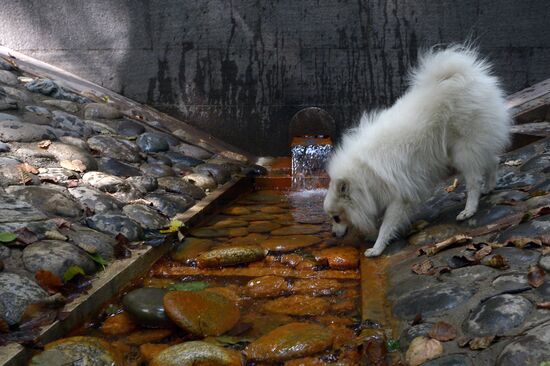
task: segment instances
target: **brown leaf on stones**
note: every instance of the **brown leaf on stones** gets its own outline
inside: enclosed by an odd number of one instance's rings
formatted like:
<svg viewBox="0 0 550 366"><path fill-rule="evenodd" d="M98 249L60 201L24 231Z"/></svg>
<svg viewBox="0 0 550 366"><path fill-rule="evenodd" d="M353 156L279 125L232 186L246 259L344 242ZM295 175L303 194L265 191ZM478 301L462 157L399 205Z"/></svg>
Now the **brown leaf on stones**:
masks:
<svg viewBox="0 0 550 366"><path fill-rule="evenodd" d="M472 239L473 237L461 234L458 234L438 243L420 248L420 253L424 253L431 256L436 254L443 250L458 244L462 244Z"/></svg>
<svg viewBox="0 0 550 366"><path fill-rule="evenodd" d="M489 245L484 245L483 247L476 252L475 251L474 257L477 261L481 261L485 256L489 255L492 251L492 247Z"/></svg>
<svg viewBox="0 0 550 366"><path fill-rule="evenodd" d="M466 336L462 336L456 340L458 346L460 347L464 347L468 345L468 344L471 340L471 338Z"/></svg>
<svg viewBox="0 0 550 366"><path fill-rule="evenodd" d="M38 174L39 172L35 167L25 162L24 163L18 164L17 167L19 169L22 171L33 174L34 175Z"/></svg>
<svg viewBox="0 0 550 366"><path fill-rule="evenodd" d="M550 310L550 301L546 301L546 302L537 303L536 306L539 309L543 309Z"/></svg>
<svg viewBox="0 0 550 366"><path fill-rule="evenodd" d="M432 338L436 339L443 342L448 341L456 338L457 332L454 326L448 323L442 321L438 321L438 322L434 324L428 334Z"/></svg>
<svg viewBox="0 0 550 366"><path fill-rule="evenodd" d="M84 172L86 169L86 167L81 160L63 160L61 161L60 162L60 166L66 169L79 172Z"/></svg>
<svg viewBox="0 0 550 366"><path fill-rule="evenodd" d="M41 141L37 144L39 148L46 149L50 146L52 142L49 140L45 140Z"/></svg>
<svg viewBox="0 0 550 366"><path fill-rule="evenodd" d="M425 260L425 261L418 263L414 264L411 269L415 273L419 275L432 275L436 272L433 266L433 262L430 260Z"/></svg>
<svg viewBox="0 0 550 366"><path fill-rule="evenodd" d="M54 218L50 221L53 221L56 225L58 229L69 228L71 227L71 222L66 220L62 218L56 217L58 218Z"/></svg>
<svg viewBox="0 0 550 366"><path fill-rule="evenodd" d="M530 266L529 271L527 276L528 282L531 286L537 288L541 286L544 282L545 271L540 267L537 265L534 265Z"/></svg>
<svg viewBox="0 0 550 366"><path fill-rule="evenodd" d="M506 240L505 244L508 245L513 245L518 248L522 249L529 245L531 245L542 246L542 242L540 239L531 237L524 237L514 236Z"/></svg>
<svg viewBox="0 0 550 366"><path fill-rule="evenodd" d="M495 336L487 336L485 337L477 337L469 341L469 346L471 350L478 350L485 349L491 345L491 344L495 338Z"/></svg>
<svg viewBox="0 0 550 366"><path fill-rule="evenodd" d="M123 235L124 234L118 233L115 238L117 242L117 243L114 247L114 255L116 259L122 259L131 257L131 252L128 247L130 244L129 240Z"/></svg>
<svg viewBox="0 0 550 366"><path fill-rule="evenodd" d="M492 256L488 262L487 261L486 265L497 269L505 269L509 267L509 266L505 258L501 255L497 254L497 255Z"/></svg>
<svg viewBox="0 0 550 366"><path fill-rule="evenodd" d="M62 279L58 276L49 271L43 270L38 270L35 274L35 278L37 282L43 289L52 294L58 292L63 285Z"/></svg>
<svg viewBox="0 0 550 366"><path fill-rule="evenodd" d="M420 336L413 339L406 353L406 360L410 366L417 366L422 364L429 360L439 357L443 352L443 346L438 340L429 338L424 336Z"/></svg>
<svg viewBox="0 0 550 366"><path fill-rule="evenodd" d="M38 236L32 231L26 227L22 227L22 228L16 230L14 234L17 234L17 242L22 244L23 245L28 245L33 243L39 240Z"/></svg>

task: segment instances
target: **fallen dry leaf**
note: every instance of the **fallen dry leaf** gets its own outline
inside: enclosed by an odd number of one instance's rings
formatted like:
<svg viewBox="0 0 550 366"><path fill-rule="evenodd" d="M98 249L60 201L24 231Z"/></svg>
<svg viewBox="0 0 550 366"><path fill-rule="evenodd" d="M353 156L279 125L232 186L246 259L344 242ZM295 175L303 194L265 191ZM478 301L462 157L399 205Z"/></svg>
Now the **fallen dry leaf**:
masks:
<svg viewBox="0 0 550 366"><path fill-rule="evenodd" d="M484 245L483 247L476 252L475 253L474 257L477 261L481 261L481 260L492 252L492 247L489 245Z"/></svg>
<svg viewBox="0 0 550 366"><path fill-rule="evenodd" d="M471 340L471 338L466 336L459 337L456 341L459 347L465 347Z"/></svg>
<svg viewBox="0 0 550 366"><path fill-rule="evenodd" d="M485 337L477 337L473 339L469 342L469 346L471 350L476 350L485 349L490 346L490 345L493 341L495 337L496 336L487 336Z"/></svg>
<svg viewBox="0 0 550 366"><path fill-rule="evenodd" d="M507 245L511 244L518 248L522 249L526 247L527 245L532 244L530 245L542 246L542 242L539 238L525 237L514 236L505 241L505 245Z"/></svg>
<svg viewBox="0 0 550 366"><path fill-rule="evenodd" d="M131 257L131 252L128 247L130 244L129 240L123 235L124 234L118 233L115 238L117 242L114 247L114 255L116 259L122 259Z"/></svg>
<svg viewBox="0 0 550 366"><path fill-rule="evenodd" d="M428 334L430 337L438 340L443 342L452 340L457 337L457 332L453 325L442 321L438 321L438 322L434 324Z"/></svg>
<svg viewBox="0 0 550 366"><path fill-rule="evenodd" d="M537 308L541 309L545 309L550 310L550 301L546 301L546 302L537 303L536 306Z"/></svg>
<svg viewBox="0 0 550 366"><path fill-rule="evenodd" d="M406 361L412 366L416 366L420 365L429 360L439 357L443 352L443 348L442 344L438 340L429 338L424 336L420 336L413 339L406 353Z"/></svg>
<svg viewBox="0 0 550 366"><path fill-rule="evenodd" d="M435 273L435 270L433 266L433 262L430 260L425 260L425 261L418 263L414 264L411 269L415 273L419 275L431 275Z"/></svg>
<svg viewBox="0 0 550 366"><path fill-rule="evenodd" d="M33 166L25 162L20 164L19 165L18 163L17 168L25 172L30 173L35 175L39 173L37 169Z"/></svg>
<svg viewBox="0 0 550 366"><path fill-rule="evenodd" d="M458 244L462 244L472 239L472 237L467 235L459 234L451 237L445 240L432 245L430 245L420 248L420 252L429 255L434 255L441 251L450 247Z"/></svg>
<svg viewBox="0 0 550 366"><path fill-rule="evenodd" d="M497 269L505 269L509 267L508 263L504 257L498 254L493 256L487 261L486 265Z"/></svg>
<svg viewBox="0 0 550 366"><path fill-rule="evenodd" d="M15 232L17 235L17 242L21 243L24 245L28 245L33 243L39 240L38 236L32 231L26 227L22 227L22 228L16 230Z"/></svg>
<svg viewBox="0 0 550 366"><path fill-rule="evenodd" d="M544 282L545 271L540 267L537 265L534 265L530 266L529 271L527 275L528 283L533 287L537 288L541 286Z"/></svg>
<svg viewBox="0 0 550 366"><path fill-rule="evenodd" d="M457 178L456 177L453 181L453 183L445 189L447 193L450 193L455 191L458 186L458 182L459 183Z"/></svg>
<svg viewBox="0 0 550 366"><path fill-rule="evenodd" d="M43 148L41 149L46 149L50 146L52 142L49 140L43 140L38 143L38 147Z"/></svg>
<svg viewBox="0 0 550 366"><path fill-rule="evenodd" d="M48 292L52 294L58 292L63 285L62 279L58 276L49 271L43 270L38 270L35 274L35 278L38 284L44 289Z"/></svg>
<svg viewBox="0 0 550 366"><path fill-rule="evenodd" d="M66 169L79 172L84 172L86 169L86 167L81 160L63 160L61 161L60 162L60 166Z"/></svg>

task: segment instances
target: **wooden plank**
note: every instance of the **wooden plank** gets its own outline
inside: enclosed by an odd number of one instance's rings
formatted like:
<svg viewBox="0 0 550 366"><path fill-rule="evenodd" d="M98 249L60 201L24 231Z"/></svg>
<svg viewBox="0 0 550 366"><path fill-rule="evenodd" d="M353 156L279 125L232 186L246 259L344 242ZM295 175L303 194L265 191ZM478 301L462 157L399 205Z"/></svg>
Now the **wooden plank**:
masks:
<svg viewBox="0 0 550 366"><path fill-rule="evenodd" d="M86 293L65 306L63 310L65 317L43 328L37 338L39 342L44 344L64 336L69 332L97 313L105 303L127 286L137 277L143 274L163 255L172 249L172 245L162 245L154 248L150 247L132 251L131 258L115 261L94 278L91 289ZM210 194L187 211L177 216L188 227L195 225L226 203L234 199L239 195L251 189L252 183L251 178L234 178ZM0 366L13 366L23 364L30 354L27 349L19 345L12 344L0 348Z"/></svg>
<svg viewBox="0 0 550 366"><path fill-rule="evenodd" d="M550 105L550 79L547 79L530 87L508 96L507 101L508 106L516 120L519 118L519 123L526 122L532 122L530 121L525 121L520 118L523 114L531 113L541 108L541 114L545 114L548 110L544 107Z"/></svg>

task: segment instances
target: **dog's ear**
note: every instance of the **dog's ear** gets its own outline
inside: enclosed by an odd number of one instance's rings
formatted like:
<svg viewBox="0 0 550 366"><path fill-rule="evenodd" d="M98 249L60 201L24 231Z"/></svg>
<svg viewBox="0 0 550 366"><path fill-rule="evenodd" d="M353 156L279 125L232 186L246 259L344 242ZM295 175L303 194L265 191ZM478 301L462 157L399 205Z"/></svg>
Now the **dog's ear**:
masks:
<svg viewBox="0 0 550 366"><path fill-rule="evenodd" d="M340 197L347 198L349 197L349 189L350 191L349 183L347 180L341 179L336 182L336 191Z"/></svg>

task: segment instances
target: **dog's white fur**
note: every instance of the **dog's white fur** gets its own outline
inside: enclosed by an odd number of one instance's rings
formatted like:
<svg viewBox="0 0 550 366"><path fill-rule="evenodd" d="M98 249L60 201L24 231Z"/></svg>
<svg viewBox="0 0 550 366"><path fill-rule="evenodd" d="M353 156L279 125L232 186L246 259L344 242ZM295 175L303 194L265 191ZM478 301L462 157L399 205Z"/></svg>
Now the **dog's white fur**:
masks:
<svg viewBox="0 0 550 366"><path fill-rule="evenodd" d="M363 232L374 231L380 225L378 237L373 248L366 250L365 256L377 256L381 254L391 239L406 225L415 206L433 193L433 188L448 172L449 167L455 167L466 178L467 198L465 209L457 216L457 220L469 219L477 211L480 194L492 190L496 183L497 155L502 153L509 141L509 129L511 122L498 80L491 74L491 65L480 58L475 50L469 47L454 46L442 51L429 51L421 57L418 67L411 72L411 87L391 108L363 115L359 125L347 133L329 161L328 170L331 180L328 192L324 202L325 211L335 219L332 231L337 236L344 236L351 226Z"/></svg>

